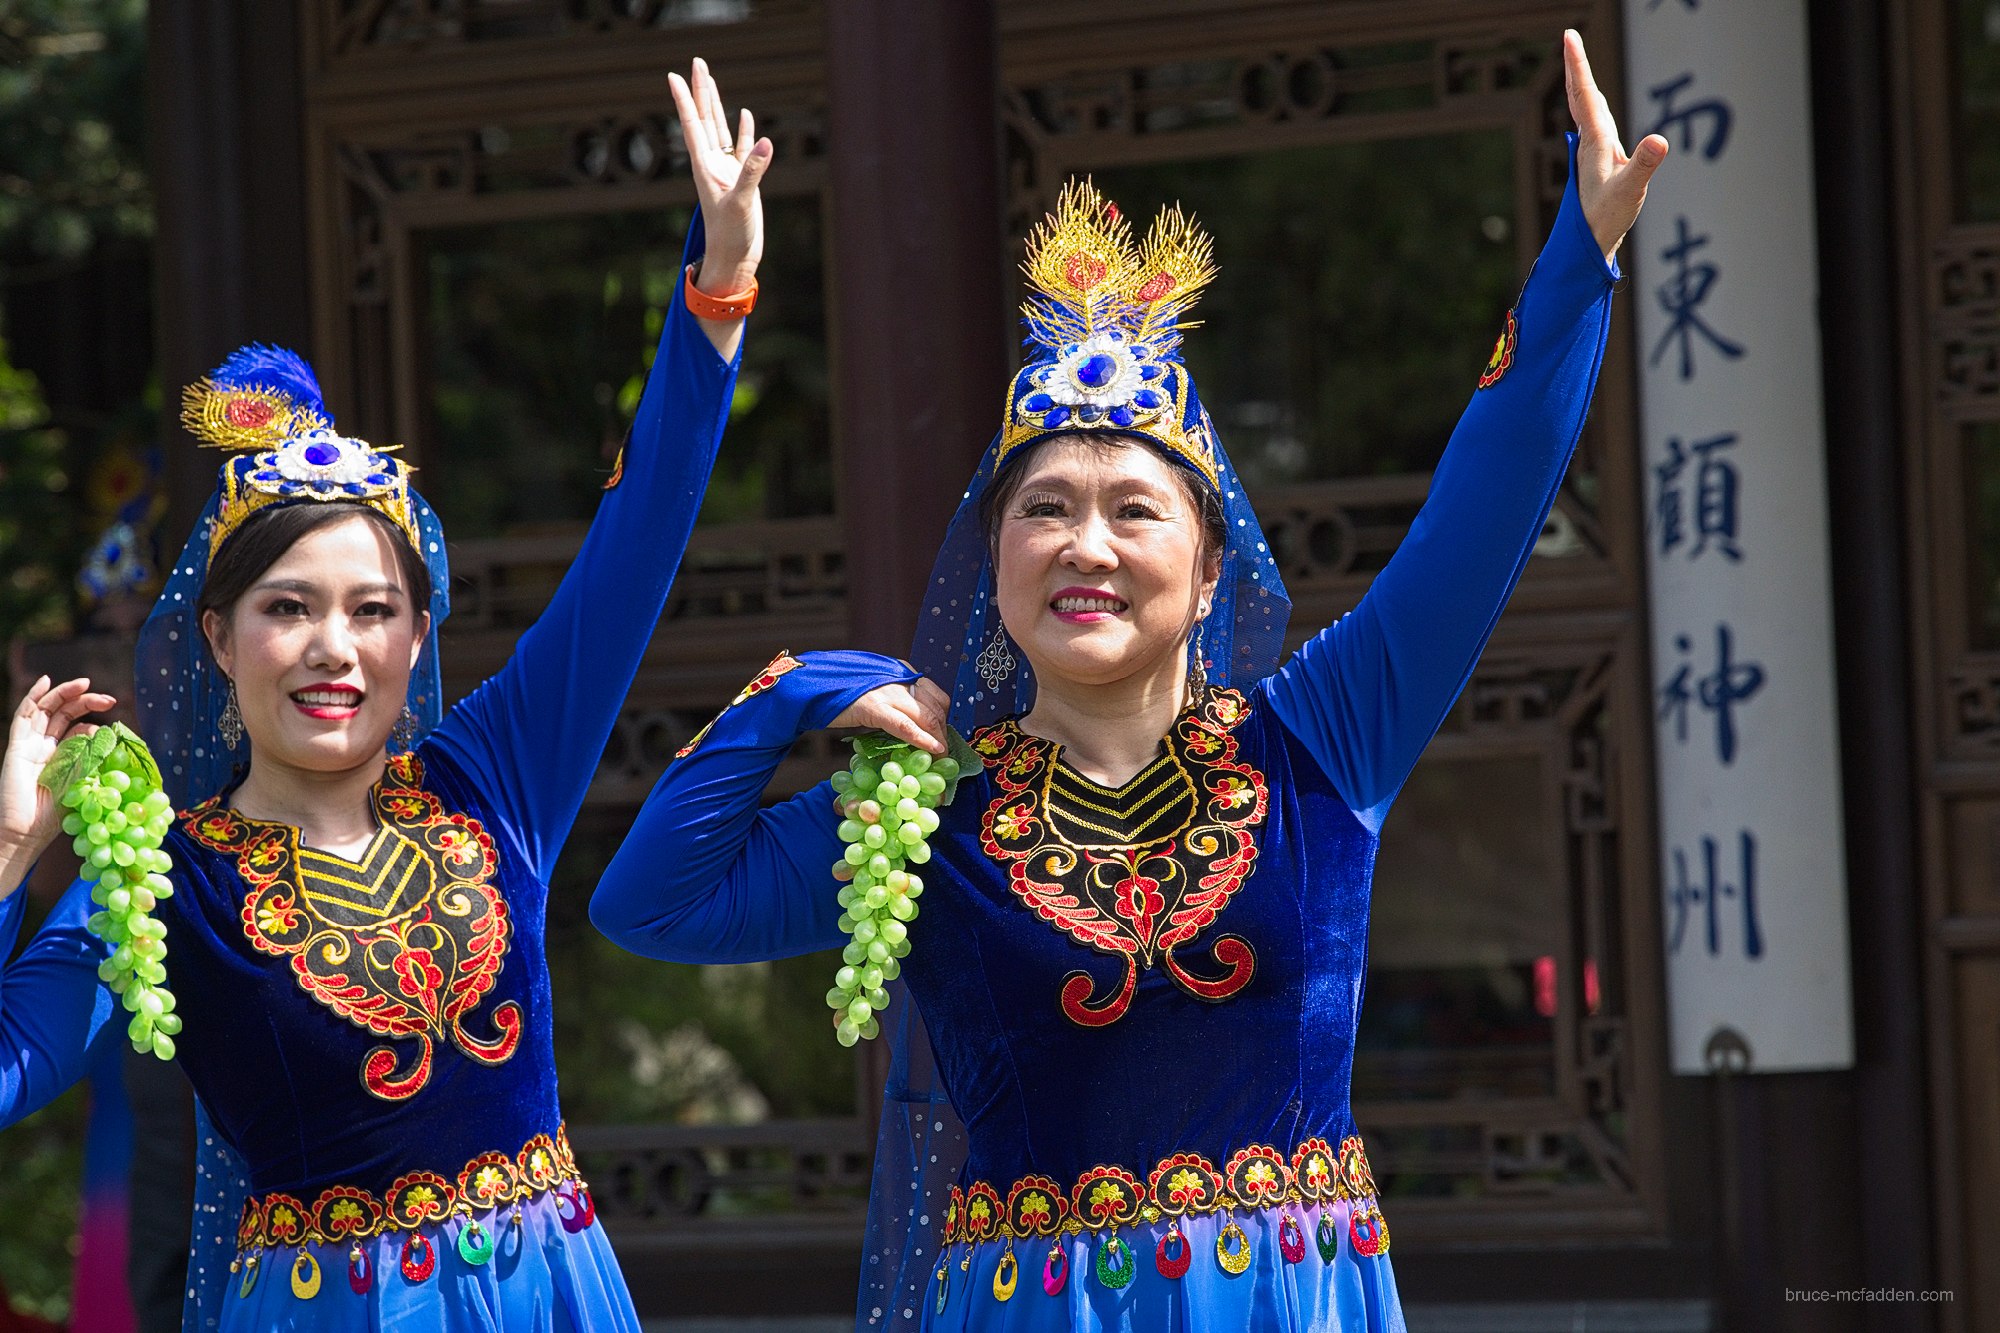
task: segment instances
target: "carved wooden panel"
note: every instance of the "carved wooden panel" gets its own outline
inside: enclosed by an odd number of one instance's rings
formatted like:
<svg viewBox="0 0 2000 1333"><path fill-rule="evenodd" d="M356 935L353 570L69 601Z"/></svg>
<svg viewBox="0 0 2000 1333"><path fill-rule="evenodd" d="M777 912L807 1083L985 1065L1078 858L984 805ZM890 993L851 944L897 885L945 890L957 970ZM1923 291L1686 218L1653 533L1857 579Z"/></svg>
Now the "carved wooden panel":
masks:
<svg viewBox="0 0 2000 1333"><path fill-rule="evenodd" d="M2000 226L1962 219L1960 172L1991 146L1960 140L1971 124L1957 98L1982 93L1964 80L1936 76L1964 59L1990 63L1990 54L1967 46L1967 35L1984 30L1986 7L1967 0L1922 0L1889 8L1897 162L1896 225L1902 282L1903 452L1909 500L1909 615L1924 923L1930 947L1924 959L1939 1286L1955 1291L1954 1302L1937 1310L1940 1327L1957 1332L1988 1328L2000 1319L2000 1218L1988 1182L2000 1167L2000 881L2000 653L1992 652L1993 571L2000 566L2000 531L1991 520L2000 454L1988 446L2000 414Z"/></svg>
<svg viewBox="0 0 2000 1333"><path fill-rule="evenodd" d="M1931 271L1936 351L1936 396L1941 414L1954 420L2000 419L2000 228L1960 227L1935 247Z"/></svg>
<svg viewBox="0 0 2000 1333"><path fill-rule="evenodd" d="M1655 916L1650 899L1627 903L1624 886L1647 881L1646 805L1626 770L1626 741L1647 710L1621 636L1585 633L1566 638L1517 622L1488 652L1421 765L1446 765L1498 754L1531 756L1554 786L1541 805L1567 936L1547 960L1555 985L1547 1074L1528 1077L1527 1052L1495 1048L1479 1053L1484 1072L1442 1068L1436 1086L1415 1100L1357 1100L1355 1111L1387 1187L1401 1235L1476 1246L1517 1231L1503 1218L1536 1228L1535 1211L1556 1204L1592 1215L1595 1234L1646 1233L1660 1225L1657 1014L1644 1000L1657 984ZM1366 1051L1357 1058L1357 1087L1370 1083ZM1409 1057L1399 1056L1398 1083L1410 1085ZM1516 1062L1514 1075L1497 1073L1502 1058ZM1536 1093L1539 1080L1553 1076L1548 1093Z"/></svg>

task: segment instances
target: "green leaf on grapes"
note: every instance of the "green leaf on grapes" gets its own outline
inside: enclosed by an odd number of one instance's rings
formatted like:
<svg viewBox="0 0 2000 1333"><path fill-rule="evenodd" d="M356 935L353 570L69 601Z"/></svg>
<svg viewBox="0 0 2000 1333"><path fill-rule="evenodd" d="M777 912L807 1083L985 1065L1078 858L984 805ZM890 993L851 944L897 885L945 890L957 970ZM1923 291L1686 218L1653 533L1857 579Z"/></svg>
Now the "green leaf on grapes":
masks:
<svg viewBox="0 0 2000 1333"><path fill-rule="evenodd" d="M872 731L855 737L853 743L854 751L872 765L878 766L883 759L893 757L900 751L908 747L909 743L882 731Z"/></svg>
<svg viewBox="0 0 2000 1333"><path fill-rule="evenodd" d="M152 788L163 786L161 773L144 740L122 722L113 724L114 729L134 772L134 776Z"/></svg>
<svg viewBox="0 0 2000 1333"><path fill-rule="evenodd" d="M81 735L71 735L61 742L44 769L39 781L43 787L59 796L88 771L92 762L88 756L89 738Z"/></svg>
<svg viewBox="0 0 2000 1333"><path fill-rule="evenodd" d="M955 728L948 728L948 755L958 764L958 773L948 780L938 803L940 807L949 805L954 798L959 782L984 766L981 757Z"/></svg>
<svg viewBox="0 0 2000 1333"><path fill-rule="evenodd" d="M111 754L119 739L115 729L111 727L100 727L88 738L88 751L93 767L99 765Z"/></svg>

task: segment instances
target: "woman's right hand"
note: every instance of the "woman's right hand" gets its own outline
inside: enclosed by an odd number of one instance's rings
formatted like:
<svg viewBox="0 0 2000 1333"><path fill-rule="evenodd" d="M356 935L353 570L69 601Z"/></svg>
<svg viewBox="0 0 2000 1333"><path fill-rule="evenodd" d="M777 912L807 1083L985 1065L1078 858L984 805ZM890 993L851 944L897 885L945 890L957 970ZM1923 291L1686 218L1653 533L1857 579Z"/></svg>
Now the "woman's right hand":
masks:
<svg viewBox="0 0 2000 1333"><path fill-rule="evenodd" d="M52 685L44 675L29 690L12 717L4 758L0 758L0 900L16 890L26 871L60 832L62 809L56 795L41 787L39 779L61 741L73 732L87 734L96 728L79 722L84 716L114 707L114 697L90 691L87 677Z"/></svg>
<svg viewBox="0 0 2000 1333"><path fill-rule="evenodd" d="M763 250L763 217L759 187L775 151L769 139L756 136L753 116L743 108L733 133L717 85L705 61L694 59L688 79L671 73L668 80L682 128L691 176L697 191L706 235L706 250L695 282L702 292L722 297L746 289L754 278Z"/></svg>
<svg viewBox="0 0 2000 1333"><path fill-rule="evenodd" d="M860 697L833 720L832 728L860 728L880 730L937 755L946 754L950 700L945 691L929 679L921 677L912 682L882 686Z"/></svg>

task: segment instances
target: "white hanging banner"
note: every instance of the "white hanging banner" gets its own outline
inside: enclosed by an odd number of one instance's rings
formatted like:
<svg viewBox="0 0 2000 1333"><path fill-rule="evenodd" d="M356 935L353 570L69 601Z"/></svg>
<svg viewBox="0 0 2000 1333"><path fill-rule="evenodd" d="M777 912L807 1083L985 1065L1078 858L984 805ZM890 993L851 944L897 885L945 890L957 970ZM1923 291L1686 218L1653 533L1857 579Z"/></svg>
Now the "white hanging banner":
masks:
<svg viewBox="0 0 2000 1333"><path fill-rule="evenodd" d="M1844 849L1834 678L1805 0L1625 0L1629 144L1654 131L1673 147L1621 256L1637 303L1664 923L1672 1063L1678 1073L1795 1071L1849 1067L1853 1060Z"/></svg>

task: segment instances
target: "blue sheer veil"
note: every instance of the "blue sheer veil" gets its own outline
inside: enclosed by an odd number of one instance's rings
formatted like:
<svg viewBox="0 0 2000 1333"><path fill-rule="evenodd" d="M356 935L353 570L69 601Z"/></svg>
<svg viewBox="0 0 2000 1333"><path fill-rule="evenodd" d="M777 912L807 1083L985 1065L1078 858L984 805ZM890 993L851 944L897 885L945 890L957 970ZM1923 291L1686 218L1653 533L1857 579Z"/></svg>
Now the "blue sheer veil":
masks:
<svg viewBox="0 0 2000 1333"><path fill-rule="evenodd" d="M228 682L212 657L196 611L209 566L209 535L216 520L219 499L211 497L141 630L136 661L136 704L140 730L161 768L165 787L177 810L184 810L231 785L246 754L224 746L216 724L228 700ZM195 1203L183 1321L185 1330L206 1330L217 1327L230 1275L238 1224L251 1187L242 1160L218 1133L197 1098ZM432 508L412 491L410 500L432 585L429 633L409 682L407 706L416 724L412 745L434 727L442 713L437 634L449 611L449 575L443 530Z"/></svg>

